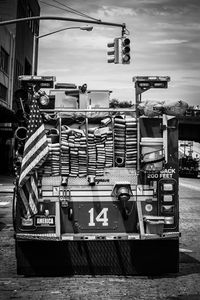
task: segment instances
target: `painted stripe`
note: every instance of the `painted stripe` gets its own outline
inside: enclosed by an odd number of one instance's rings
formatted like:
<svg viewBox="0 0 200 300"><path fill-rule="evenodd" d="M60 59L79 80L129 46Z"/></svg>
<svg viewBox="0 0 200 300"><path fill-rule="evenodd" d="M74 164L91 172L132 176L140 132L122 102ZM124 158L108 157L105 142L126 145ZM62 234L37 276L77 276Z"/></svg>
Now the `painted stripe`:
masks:
<svg viewBox="0 0 200 300"><path fill-rule="evenodd" d="M71 192L71 197L111 197L112 190L97 190L93 191L89 190L81 190L83 191L75 190L70 190ZM135 198L140 198L138 199L147 198L151 198L156 199L154 198L152 193L148 193L138 194L137 193L133 191L132 193ZM54 197L52 196L58 197L59 195L59 190L57 191L56 192L51 190L43 190L42 193L43 196L47 196ZM62 190L60 190L60 196L62 196Z"/></svg>
<svg viewBox="0 0 200 300"><path fill-rule="evenodd" d="M76 197L80 196L84 197L91 196L97 197L98 195L98 197L111 196L111 192L109 191L105 191L101 190L103 191L71 191L71 196L74 197L72 196ZM137 197L146 196L152 196L152 194L151 193L147 193L139 194L133 193L134 196L139 196Z"/></svg>
<svg viewBox="0 0 200 300"><path fill-rule="evenodd" d="M85 202L83 203L92 202L117 202L120 200L117 200L114 198L110 196L98 197L88 196L86 197L71 197L69 201L70 202ZM45 198L47 198L53 202L55 202L58 200L58 196L52 196L52 193L48 192L43 192L42 195L43 199L41 201L45 200ZM144 196L143 196L136 197L132 197L128 200L129 202L136 201L145 202L149 197ZM153 198L152 201L157 201L157 198ZM59 199L62 200L62 197Z"/></svg>

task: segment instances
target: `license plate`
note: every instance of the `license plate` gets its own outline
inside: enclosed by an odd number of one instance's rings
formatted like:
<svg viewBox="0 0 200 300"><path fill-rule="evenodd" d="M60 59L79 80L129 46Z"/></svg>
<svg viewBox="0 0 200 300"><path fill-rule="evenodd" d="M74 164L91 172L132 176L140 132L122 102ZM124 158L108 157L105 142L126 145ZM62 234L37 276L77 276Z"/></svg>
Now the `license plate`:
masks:
<svg viewBox="0 0 200 300"><path fill-rule="evenodd" d="M55 217L47 217L37 216L36 219L36 226L55 226Z"/></svg>

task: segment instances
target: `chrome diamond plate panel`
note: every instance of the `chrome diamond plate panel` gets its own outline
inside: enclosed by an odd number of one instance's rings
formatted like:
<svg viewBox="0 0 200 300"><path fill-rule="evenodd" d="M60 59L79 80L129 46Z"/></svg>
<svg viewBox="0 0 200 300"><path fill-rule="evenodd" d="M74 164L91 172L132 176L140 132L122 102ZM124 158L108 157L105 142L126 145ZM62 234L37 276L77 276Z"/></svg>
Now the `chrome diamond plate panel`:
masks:
<svg viewBox="0 0 200 300"><path fill-rule="evenodd" d="M104 174L103 176L97 176L96 175L95 180L98 185L98 186L103 185L114 185L116 182L125 183L129 182L130 184L135 185L137 184L137 174L135 169L121 168L108 168L110 169L105 169ZM42 185L53 186L60 186L61 184L62 177L60 176L48 176L42 178ZM88 177L81 177L83 178L77 177L69 177L68 180L68 186L75 185L88 185Z"/></svg>

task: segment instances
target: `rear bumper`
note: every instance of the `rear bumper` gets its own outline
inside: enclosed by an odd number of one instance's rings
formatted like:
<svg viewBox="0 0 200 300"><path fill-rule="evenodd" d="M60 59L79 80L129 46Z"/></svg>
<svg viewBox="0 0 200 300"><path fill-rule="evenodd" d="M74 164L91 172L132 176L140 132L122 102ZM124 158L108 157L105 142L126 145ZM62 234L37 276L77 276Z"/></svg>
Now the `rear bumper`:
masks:
<svg viewBox="0 0 200 300"><path fill-rule="evenodd" d="M180 232L165 232L161 234L145 234L141 235L136 233L134 234L126 234L122 233L116 234L104 234L106 233L98 234L94 233L84 234L64 234L60 236L58 236L54 233L41 234L27 233L17 233L15 237L17 241L18 240L22 240L27 241L25 240L40 241L61 241L59 242L66 241L99 241L120 240L147 240L149 239L154 240L158 240L175 239L180 237Z"/></svg>
<svg viewBox="0 0 200 300"><path fill-rule="evenodd" d="M77 274L84 275L104 275L108 274L119 275L135 275L139 274L146 275L152 274L171 273L178 272L179 266L179 241L177 237L172 239L146 240L104 240L64 241L59 242L51 241L16 241L17 272L21 275L42 275L46 276L53 275L73 275Z"/></svg>

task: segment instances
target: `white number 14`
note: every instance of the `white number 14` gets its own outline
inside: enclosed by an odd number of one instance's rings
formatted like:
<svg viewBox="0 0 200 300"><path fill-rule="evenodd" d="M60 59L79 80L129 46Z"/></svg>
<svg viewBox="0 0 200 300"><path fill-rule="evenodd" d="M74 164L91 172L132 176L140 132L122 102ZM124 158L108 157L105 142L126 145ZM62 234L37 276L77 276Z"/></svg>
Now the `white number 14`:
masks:
<svg viewBox="0 0 200 300"><path fill-rule="evenodd" d="M95 221L98 222L102 222L102 226L108 226L108 218L107 214L108 212L108 208L103 208L100 213L96 216L96 217L95 219L94 212L94 208L92 208L88 211L90 215L90 222L87 224L90 226L95 226Z"/></svg>

